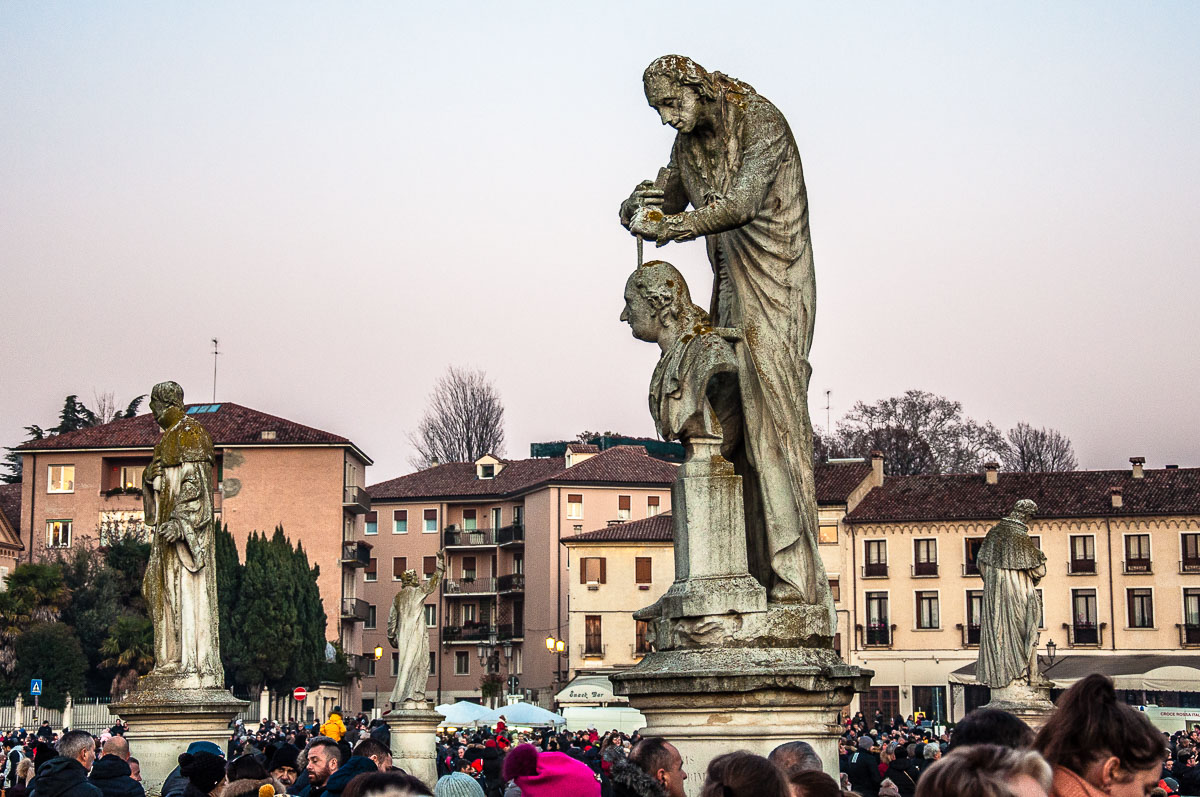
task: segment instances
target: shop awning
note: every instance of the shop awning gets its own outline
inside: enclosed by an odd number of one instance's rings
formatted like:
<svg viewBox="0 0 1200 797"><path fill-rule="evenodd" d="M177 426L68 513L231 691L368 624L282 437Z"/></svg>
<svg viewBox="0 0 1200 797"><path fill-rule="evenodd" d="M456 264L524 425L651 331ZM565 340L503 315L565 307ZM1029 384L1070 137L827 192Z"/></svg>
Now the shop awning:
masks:
<svg viewBox="0 0 1200 797"><path fill-rule="evenodd" d="M559 705L597 705L628 704L627 698L615 694L610 680L607 676L599 675L581 675L574 679L556 695L556 700Z"/></svg>
<svg viewBox="0 0 1200 797"><path fill-rule="evenodd" d="M1131 690L1200 692L1200 655L1071 655L1058 657L1052 666L1045 666L1045 657L1042 658L1042 672L1057 688L1064 689L1090 674L1097 673L1113 678L1115 689ZM954 671L948 677L949 683L976 684L975 675L976 663L972 662Z"/></svg>

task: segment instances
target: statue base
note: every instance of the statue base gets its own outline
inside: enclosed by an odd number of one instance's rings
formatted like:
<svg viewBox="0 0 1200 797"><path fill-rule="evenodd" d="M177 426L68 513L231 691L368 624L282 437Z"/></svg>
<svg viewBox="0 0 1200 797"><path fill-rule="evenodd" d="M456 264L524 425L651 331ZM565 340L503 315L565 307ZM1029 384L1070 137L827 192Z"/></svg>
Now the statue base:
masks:
<svg viewBox="0 0 1200 797"><path fill-rule="evenodd" d="M1035 731L1041 728L1056 708L1050 699L1051 684L1047 683L1033 685L1016 681L1005 687L991 690L991 701L982 708L1002 710L1016 716L1024 721Z"/></svg>
<svg viewBox="0 0 1200 797"><path fill-rule="evenodd" d="M212 688L206 689L177 688L171 678L144 676L124 700L109 705L109 713L130 723L126 734L132 753L140 762L143 784L147 794L160 795L163 782L178 764L178 757L194 741L210 741L225 751L230 737L229 722L249 707L249 703L234 697L228 690Z"/></svg>
<svg viewBox="0 0 1200 797"><path fill-rule="evenodd" d="M432 789L438 780L436 760L436 741L437 727L445 718L430 708L428 701L419 704L407 700L399 708L395 708L383 717L389 728L393 764L419 779Z"/></svg>
<svg viewBox="0 0 1200 797"><path fill-rule="evenodd" d="M793 648L744 647L677 650L650 653L635 667L611 676L616 692L628 697L632 706L642 712L648 723L642 734L664 736L681 751L685 770L692 774L685 783L689 797L699 794L705 769L714 756L742 748L764 756L782 742L800 740L810 743L823 760L825 771L837 780L839 762L837 741L842 732L841 715L855 693L867 690L873 672L843 663L831 648Z"/></svg>

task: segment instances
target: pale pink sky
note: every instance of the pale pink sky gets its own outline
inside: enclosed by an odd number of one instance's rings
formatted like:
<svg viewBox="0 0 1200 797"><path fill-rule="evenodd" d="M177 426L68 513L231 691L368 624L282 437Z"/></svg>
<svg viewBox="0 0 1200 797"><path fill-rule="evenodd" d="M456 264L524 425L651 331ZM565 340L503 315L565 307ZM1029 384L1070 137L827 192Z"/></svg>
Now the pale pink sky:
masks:
<svg viewBox="0 0 1200 797"><path fill-rule="evenodd" d="M0 444L16 444L26 423L53 424L64 394L113 391L123 400L166 378L177 379L195 402L211 397L210 337L222 339L217 399L238 402L349 436L377 460L371 482L407 471L408 442L434 378L450 363L483 368L494 377L507 405L508 454L527 457L530 441L566 438L585 428L653 434L644 396L658 349L634 340L617 318L636 247L615 219L618 201L666 160L672 137L641 96L640 71L657 55L678 51L751 83L784 111L795 133L806 168L819 295L811 402L815 424L824 425L826 389L835 421L851 404L921 387L962 401L968 414L1006 428L1022 420L1068 433L1086 468L1124 467L1130 455L1145 455L1150 467L1200 465L1196 309L1200 285L1200 5L1193 3L850 4L762 2L748 11L723 3L490 4L0 3L0 254L5 332L0 338ZM684 270L703 305L710 271L699 242L657 251Z"/></svg>

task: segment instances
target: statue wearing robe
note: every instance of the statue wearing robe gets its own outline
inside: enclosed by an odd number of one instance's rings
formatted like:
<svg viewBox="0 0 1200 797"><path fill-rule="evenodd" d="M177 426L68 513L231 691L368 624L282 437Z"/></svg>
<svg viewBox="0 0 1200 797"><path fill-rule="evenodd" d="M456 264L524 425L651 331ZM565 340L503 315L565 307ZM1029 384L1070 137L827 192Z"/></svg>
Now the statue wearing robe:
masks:
<svg viewBox="0 0 1200 797"><path fill-rule="evenodd" d="M422 581L413 570L405 571L401 578L403 586L395 597L389 613L387 633L391 646L399 650L399 661L396 681L389 699L394 705L409 701L420 703L426 700L426 687L429 675L429 632L425 621L424 602L436 589L444 570L443 556L439 553L437 567L431 577Z"/></svg>
<svg viewBox="0 0 1200 797"><path fill-rule="evenodd" d="M1003 688L1016 681L1037 683L1041 678L1034 663L1039 635L1038 630L1042 607L1036 587L1046 573L1046 557L1029 536L1027 523L1036 507L1032 501L1021 500L1011 513L990 530L981 545L976 559L984 584L976 681L996 689Z"/></svg>

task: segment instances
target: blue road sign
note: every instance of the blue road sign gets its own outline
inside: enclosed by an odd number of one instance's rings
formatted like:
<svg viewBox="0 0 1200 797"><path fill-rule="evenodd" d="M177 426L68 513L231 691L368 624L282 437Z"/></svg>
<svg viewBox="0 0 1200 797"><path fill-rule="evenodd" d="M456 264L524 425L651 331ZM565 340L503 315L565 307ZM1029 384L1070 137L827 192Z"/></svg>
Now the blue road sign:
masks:
<svg viewBox="0 0 1200 797"><path fill-rule="evenodd" d="M37 696L42 693L42 679L31 679L30 695Z"/></svg>

